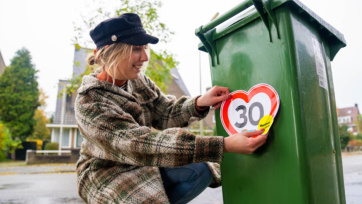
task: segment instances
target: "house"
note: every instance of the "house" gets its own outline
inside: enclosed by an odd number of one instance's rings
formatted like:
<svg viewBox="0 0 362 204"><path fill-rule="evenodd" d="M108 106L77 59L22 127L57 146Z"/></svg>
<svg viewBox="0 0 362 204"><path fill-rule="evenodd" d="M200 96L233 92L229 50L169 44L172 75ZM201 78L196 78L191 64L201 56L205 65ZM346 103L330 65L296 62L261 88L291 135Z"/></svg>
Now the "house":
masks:
<svg viewBox="0 0 362 204"><path fill-rule="evenodd" d="M6 66L2 56L1 51L0 52L0 76L2 74Z"/></svg>
<svg viewBox="0 0 362 204"><path fill-rule="evenodd" d="M353 133L355 135L357 135L360 130L358 130L358 127L356 123L357 119L357 117L360 113L357 104L356 103L354 107L350 107L342 108L337 109L338 120L338 124L341 125L346 125L349 127L348 130L349 131Z"/></svg>
<svg viewBox="0 0 362 204"><path fill-rule="evenodd" d="M61 140L61 150L81 149L80 148L83 138L80 133L76 124L74 108L75 99L77 94L75 92L70 96L66 94L62 97L58 97L56 101L56 109L53 118L53 124L49 124L45 125L51 130L51 142L60 142L60 134L62 135ZM86 64L85 60L88 54L92 50L86 49L82 49L78 50L75 48L74 60L73 67L73 74L78 76L84 72ZM67 80L59 80L58 86L58 90L57 95L59 95L69 83ZM62 104L64 100L64 113L63 124L61 124L62 116Z"/></svg>
<svg viewBox="0 0 362 204"><path fill-rule="evenodd" d="M53 124L49 124L45 125L51 130L51 142L55 142L60 143L60 134L62 128L62 133L61 150L67 150L71 149L80 148L83 139L77 127L75 118L74 105L76 95L74 92L71 96L67 95L63 98L58 97L56 103L56 110L53 117ZM59 80L58 95L69 82L66 80ZM63 124L61 124L62 106L63 100L65 101L64 106L64 115Z"/></svg>
<svg viewBox="0 0 362 204"><path fill-rule="evenodd" d="M81 145L83 138L80 133L77 127L75 117L74 107L75 99L77 94L73 92L72 96L66 95L62 98L58 97L56 104L56 109L53 120L53 124L47 124L47 127L51 129L51 142L60 142L60 134L62 135L61 140L61 149L66 150L79 149ZM167 93L174 95L178 98L184 95L189 96L190 95L179 73L176 68L170 70L172 80L168 87ZM78 76L84 72L86 64L86 58L88 54L93 50L81 48L80 50L75 49L73 70L73 74ZM69 82L66 80L59 80L58 95ZM63 124L61 124L62 114L62 104L64 100L64 113Z"/></svg>

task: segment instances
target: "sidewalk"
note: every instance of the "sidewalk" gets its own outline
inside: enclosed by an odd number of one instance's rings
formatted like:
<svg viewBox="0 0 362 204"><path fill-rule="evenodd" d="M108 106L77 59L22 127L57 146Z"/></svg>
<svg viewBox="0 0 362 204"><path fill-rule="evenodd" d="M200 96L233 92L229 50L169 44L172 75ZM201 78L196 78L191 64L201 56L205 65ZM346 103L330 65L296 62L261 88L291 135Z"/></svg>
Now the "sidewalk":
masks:
<svg viewBox="0 0 362 204"><path fill-rule="evenodd" d="M354 152L342 152L342 157L351 156L358 155L362 154L362 151L356 151Z"/></svg>
<svg viewBox="0 0 362 204"><path fill-rule="evenodd" d="M0 175L24 174L29 174L50 173L75 173L76 169L75 164L63 164L65 163L59 164L51 164L31 165L26 165L24 161L24 163L20 162L16 162L12 163L0 163Z"/></svg>

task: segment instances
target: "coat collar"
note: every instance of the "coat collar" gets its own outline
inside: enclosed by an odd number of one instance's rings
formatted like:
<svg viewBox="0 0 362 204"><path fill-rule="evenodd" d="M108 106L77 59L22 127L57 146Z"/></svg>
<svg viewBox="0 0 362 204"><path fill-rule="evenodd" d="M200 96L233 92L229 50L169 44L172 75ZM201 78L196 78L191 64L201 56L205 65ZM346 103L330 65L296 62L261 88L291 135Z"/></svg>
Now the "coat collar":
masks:
<svg viewBox="0 0 362 204"><path fill-rule="evenodd" d="M105 91L111 92L114 94L122 96L127 98L130 100L139 102L141 104L148 103L154 100L158 97L157 93L151 88L149 83L147 83L147 80L151 80L143 74L138 78L133 80L128 80L127 87L126 91L123 89L109 82L97 79L97 75L102 72L102 68L98 68L95 72L83 77L82 84L78 90L78 94L85 94L89 91L93 89L101 89Z"/></svg>

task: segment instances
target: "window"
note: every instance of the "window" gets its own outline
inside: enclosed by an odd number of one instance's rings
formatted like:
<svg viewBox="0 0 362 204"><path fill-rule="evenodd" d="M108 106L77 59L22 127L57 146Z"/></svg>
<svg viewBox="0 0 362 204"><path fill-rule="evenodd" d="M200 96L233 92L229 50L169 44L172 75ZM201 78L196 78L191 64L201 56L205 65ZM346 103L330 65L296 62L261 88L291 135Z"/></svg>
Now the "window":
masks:
<svg viewBox="0 0 362 204"><path fill-rule="evenodd" d="M54 142L59 143L60 128L53 128L52 134L52 138L51 141Z"/></svg>
<svg viewBox="0 0 362 204"><path fill-rule="evenodd" d="M345 117L340 117L338 118L338 122L339 124L346 123L351 123L352 119L352 117L350 116L343 116Z"/></svg>
<svg viewBox="0 0 362 204"><path fill-rule="evenodd" d="M349 110L347 112L348 114L352 114L350 113L353 111Z"/></svg>
<svg viewBox="0 0 362 204"><path fill-rule="evenodd" d="M70 146L70 129L68 128L63 128L62 139L62 143L61 147L64 148L62 147L69 148ZM59 143L60 141L60 128L53 128L52 134L52 138L51 141L54 142Z"/></svg>
<svg viewBox="0 0 362 204"><path fill-rule="evenodd" d="M81 146L81 144L83 140L83 138L78 128L76 129L75 144L75 148L80 148Z"/></svg>
<svg viewBox="0 0 362 204"><path fill-rule="evenodd" d="M63 127L62 140L62 147L70 147L70 130L72 129L66 128L68 129L64 128Z"/></svg>

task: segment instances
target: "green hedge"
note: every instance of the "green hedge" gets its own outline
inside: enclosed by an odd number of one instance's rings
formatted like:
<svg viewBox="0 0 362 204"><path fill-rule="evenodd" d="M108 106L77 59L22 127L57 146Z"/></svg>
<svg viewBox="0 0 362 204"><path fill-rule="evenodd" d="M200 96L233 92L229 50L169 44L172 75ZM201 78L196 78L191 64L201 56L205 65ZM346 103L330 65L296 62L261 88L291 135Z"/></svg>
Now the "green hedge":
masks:
<svg viewBox="0 0 362 204"><path fill-rule="evenodd" d="M59 150L59 143L53 142L49 143L46 144L44 149L47 150Z"/></svg>

